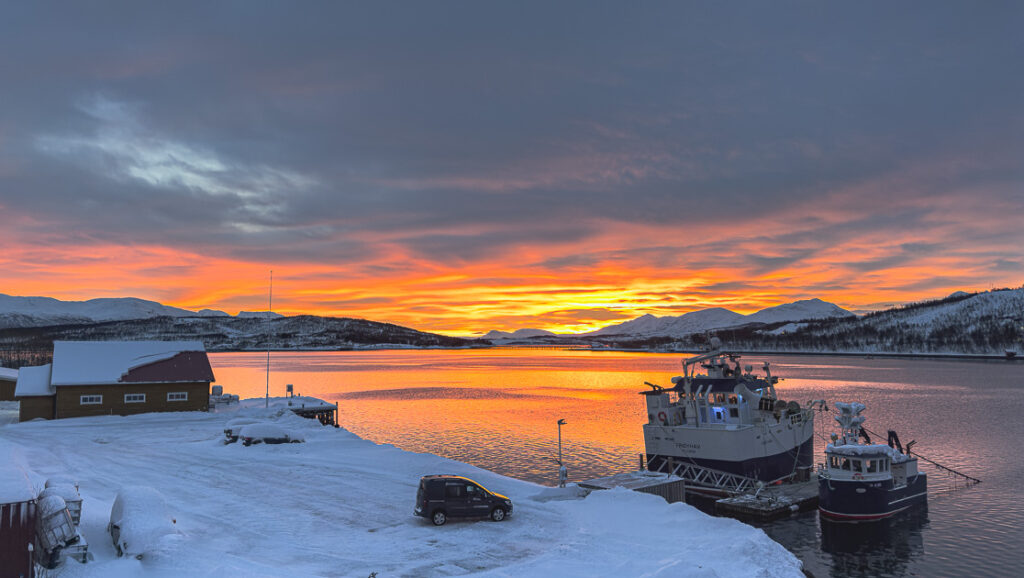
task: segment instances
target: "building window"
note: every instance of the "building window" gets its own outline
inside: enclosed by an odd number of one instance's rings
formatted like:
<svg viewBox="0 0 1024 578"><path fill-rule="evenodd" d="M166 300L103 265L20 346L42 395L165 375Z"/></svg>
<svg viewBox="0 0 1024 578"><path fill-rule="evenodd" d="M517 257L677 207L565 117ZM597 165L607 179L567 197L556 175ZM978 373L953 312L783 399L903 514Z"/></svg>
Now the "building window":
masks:
<svg viewBox="0 0 1024 578"><path fill-rule="evenodd" d="M81 395L80 398L80 405L91 405L102 404L103 395Z"/></svg>
<svg viewBox="0 0 1024 578"><path fill-rule="evenodd" d="M188 392L169 392L167 395L167 402L178 401L188 401Z"/></svg>
<svg viewBox="0 0 1024 578"><path fill-rule="evenodd" d="M146 400L146 394L135 393L133 394L124 394L124 403L144 403Z"/></svg>

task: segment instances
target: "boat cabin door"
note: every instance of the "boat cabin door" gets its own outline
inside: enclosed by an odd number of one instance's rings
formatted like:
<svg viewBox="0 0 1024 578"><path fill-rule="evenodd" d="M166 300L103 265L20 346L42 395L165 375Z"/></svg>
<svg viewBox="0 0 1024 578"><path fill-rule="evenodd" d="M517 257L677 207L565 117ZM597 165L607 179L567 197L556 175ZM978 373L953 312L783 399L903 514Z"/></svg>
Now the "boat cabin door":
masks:
<svg viewBox="0 0 1024 578"><path fill-rule="evenodd" d="M902 487L907 485L906 462L902 463L892 463L892 474L894 487Z"/></svg>

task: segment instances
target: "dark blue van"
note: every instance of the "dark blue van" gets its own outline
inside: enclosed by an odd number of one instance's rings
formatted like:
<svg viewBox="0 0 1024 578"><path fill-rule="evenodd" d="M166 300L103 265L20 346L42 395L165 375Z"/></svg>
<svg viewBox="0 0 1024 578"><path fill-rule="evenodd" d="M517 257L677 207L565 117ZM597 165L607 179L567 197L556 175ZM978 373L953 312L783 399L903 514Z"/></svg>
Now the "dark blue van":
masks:
<svg viewBox="0 0 1024 578"><path fill-rule="evenodd" d="M495 521L501 521L512 513L513 507L511 500L506 496L489 491L474 481L461 476L451 475L429 475L421 478L417 495L414 514L429 519L437 526L443 525L450 518L481 518L488 517Z"/></svg>

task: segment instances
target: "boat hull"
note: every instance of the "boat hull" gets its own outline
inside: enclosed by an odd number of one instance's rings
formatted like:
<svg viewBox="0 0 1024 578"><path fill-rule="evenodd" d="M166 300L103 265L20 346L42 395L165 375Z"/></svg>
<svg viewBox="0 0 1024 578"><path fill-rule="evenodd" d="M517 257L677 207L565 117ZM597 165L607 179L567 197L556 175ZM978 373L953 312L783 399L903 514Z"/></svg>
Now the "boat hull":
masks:
<svg viewBox="0 0 1024 578"><path fill-rule="evenodd" d="M927 474L919 473L907 480L907 485L898 488L892 487L892 480L872 481L841 481L822 476L819 480L819 510L822 515L835 520L858 521L868 521L886 518L917 504L927 502Z"/></svg>
<svg viewBox="0 0 1024 578"><path fill-rule="evenodd" d="M675 465L687 463L715 470L768 482L777 480L793 474L798 469L811 467L813 462L813 438L808 438L800 444L771 455L751 457L737 460L729 460L678 454L672 455L647 453L646 457L648 471L669 472L670 464Z"/></svg>

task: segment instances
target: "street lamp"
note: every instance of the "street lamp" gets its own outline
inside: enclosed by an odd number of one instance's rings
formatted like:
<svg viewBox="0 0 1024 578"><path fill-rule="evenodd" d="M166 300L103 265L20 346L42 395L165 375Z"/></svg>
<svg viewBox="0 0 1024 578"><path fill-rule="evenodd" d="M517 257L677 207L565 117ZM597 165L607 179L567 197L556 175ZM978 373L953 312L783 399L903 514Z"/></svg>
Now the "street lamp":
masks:
<svg viewBox="0 0 1024 578"><path fill-rule="evenodd" d="M564 489L567 477L567 470L563 463L562 456L561 426L567 423L565 419L559 419L557 423L558 427L558 434L559 456L558 460L559 466L559 487Z"/></svg>

